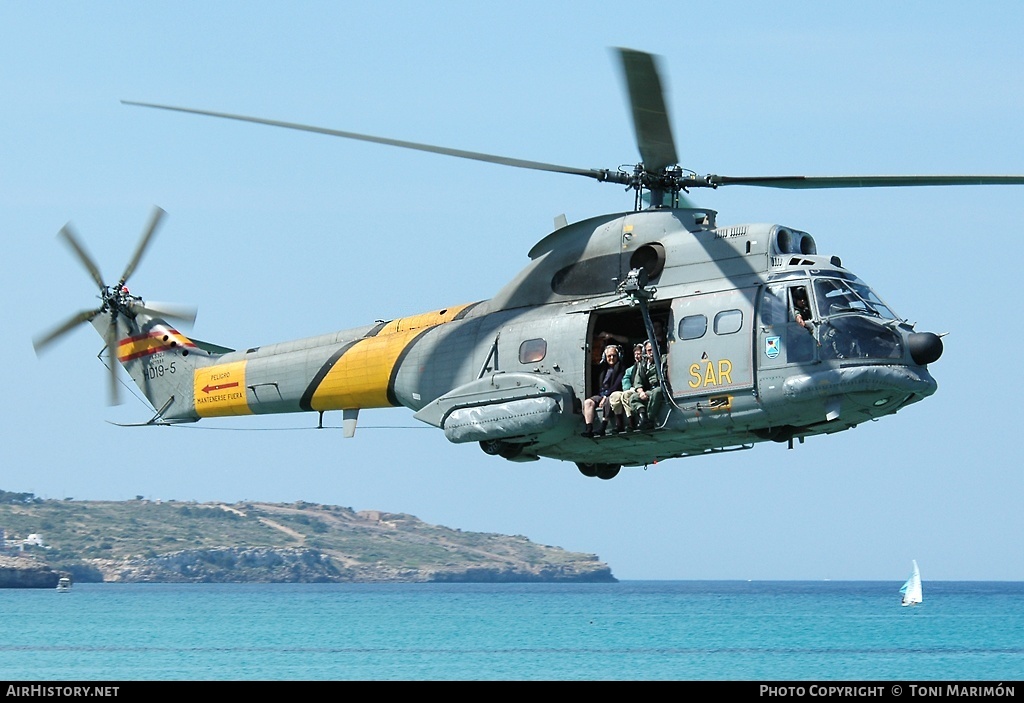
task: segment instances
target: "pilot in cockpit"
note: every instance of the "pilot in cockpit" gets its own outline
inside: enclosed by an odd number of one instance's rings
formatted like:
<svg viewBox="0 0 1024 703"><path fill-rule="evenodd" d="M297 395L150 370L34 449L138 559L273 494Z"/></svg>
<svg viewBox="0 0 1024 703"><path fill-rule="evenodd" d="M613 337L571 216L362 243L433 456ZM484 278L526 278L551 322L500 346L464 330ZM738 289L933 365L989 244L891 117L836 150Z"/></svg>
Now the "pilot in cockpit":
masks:
<svg viewBox="0 0 1024 703"><path fill-rule="evenodd" d="M813 334L814 326L812 320L812 314L809 302L807 296L806 288L802 286L791 288L791 295L794 313L796 322L801 326L807 329Z"/></svg>

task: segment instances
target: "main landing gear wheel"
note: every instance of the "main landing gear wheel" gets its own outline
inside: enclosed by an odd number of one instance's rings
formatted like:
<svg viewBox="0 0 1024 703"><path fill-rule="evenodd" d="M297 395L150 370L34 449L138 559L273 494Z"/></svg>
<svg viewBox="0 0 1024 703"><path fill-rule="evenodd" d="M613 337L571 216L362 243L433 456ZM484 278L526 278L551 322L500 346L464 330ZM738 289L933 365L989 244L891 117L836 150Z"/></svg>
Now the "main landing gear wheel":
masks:
<svg viewBox="0 0 1024 703"><path fill-rule="evenodd" d="M621 465L600 463L596 464L577 463L577 467L582 474L587 477L596 477L605 480L609 480L617 476L621 468Z"/></svg>
<svg viewBox="0 0 1024 703"><path fill-rule="evenodd" d="M479 443L482 449L486 454L494 456L496 455L506 459L512 459L518 456L523 450L523 445L506 442L502 440L484 440Z"/></svg>

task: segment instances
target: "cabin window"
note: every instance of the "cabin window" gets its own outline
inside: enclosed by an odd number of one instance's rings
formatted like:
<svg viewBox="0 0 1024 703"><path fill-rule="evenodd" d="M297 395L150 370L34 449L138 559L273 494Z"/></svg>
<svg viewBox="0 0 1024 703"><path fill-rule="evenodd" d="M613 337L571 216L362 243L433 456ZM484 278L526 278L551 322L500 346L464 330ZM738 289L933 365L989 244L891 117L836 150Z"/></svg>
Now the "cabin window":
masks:
<svg viewBox="0 0 1024 703"><path fill-rule="evenodd" d="M697 339L703 337L707 330L707 317L703 315L692 315L682 318L679 325L679 336L681 340Z"/></svg>
<svg viewBox="0 0 1024 703"><path fill-rule="evenodd" d="M543 360L546 355L547 344L545 339L536 338L524 341L520 346L519 351L519 359L520 363L525 364L535 363Z"/></svg>
<svg viewBox="0 0 1024 703"><path fill-rule="evenodd" d="M715 316L714 323L714 330L716 335L724 335L733 334L741 330L743 319L742 311L734 309L720 312Z"/></svg>

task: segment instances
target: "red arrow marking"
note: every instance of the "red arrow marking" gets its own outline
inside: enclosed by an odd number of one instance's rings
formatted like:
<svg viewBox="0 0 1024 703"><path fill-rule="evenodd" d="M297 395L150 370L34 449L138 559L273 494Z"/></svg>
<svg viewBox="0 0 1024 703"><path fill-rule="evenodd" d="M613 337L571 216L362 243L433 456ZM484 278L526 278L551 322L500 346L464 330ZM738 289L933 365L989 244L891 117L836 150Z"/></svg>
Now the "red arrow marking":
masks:
<svg viewBox="0 0 1024 703"><path fill-rule="evenodd" d="M205 393L209 394L211 391L215 391L233 387L236 387L240 384L237 382L228 383L212 386L208 385L201 389Z"/></svg>

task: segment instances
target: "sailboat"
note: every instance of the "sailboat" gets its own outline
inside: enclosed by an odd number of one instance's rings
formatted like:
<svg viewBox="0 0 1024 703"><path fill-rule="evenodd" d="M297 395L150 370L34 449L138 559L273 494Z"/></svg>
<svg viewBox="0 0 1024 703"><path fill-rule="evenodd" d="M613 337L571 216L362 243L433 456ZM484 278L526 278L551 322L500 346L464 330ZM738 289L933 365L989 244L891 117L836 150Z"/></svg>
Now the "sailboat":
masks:
<svg viewBox="0 0 1024 703"><path fill-rule="evenodd" d="M911 575L900 589L900 593L903 594L901 606L909 606L922 603L922 589L919 569L916 560L912 560L913 568Z"/></svg>

